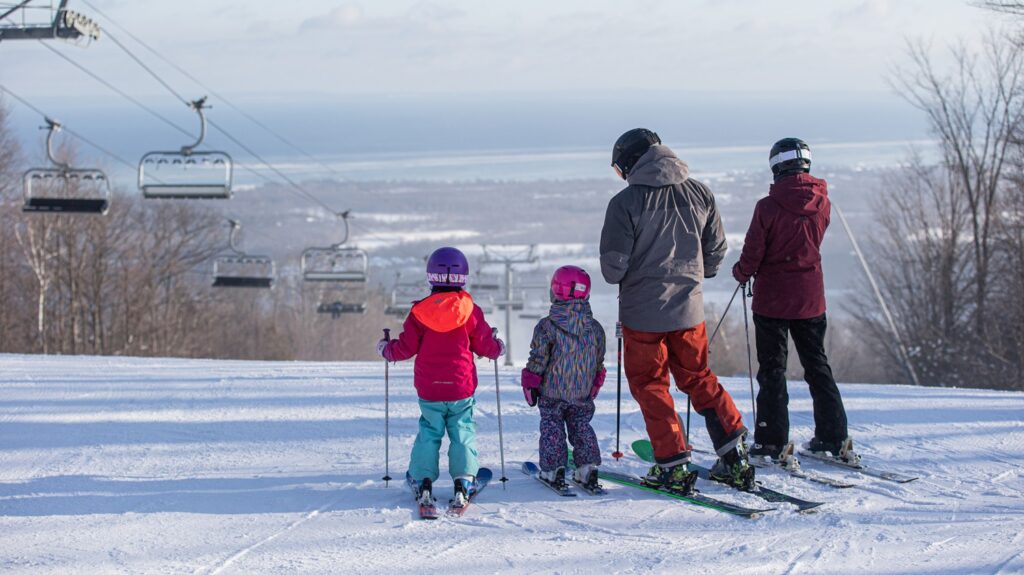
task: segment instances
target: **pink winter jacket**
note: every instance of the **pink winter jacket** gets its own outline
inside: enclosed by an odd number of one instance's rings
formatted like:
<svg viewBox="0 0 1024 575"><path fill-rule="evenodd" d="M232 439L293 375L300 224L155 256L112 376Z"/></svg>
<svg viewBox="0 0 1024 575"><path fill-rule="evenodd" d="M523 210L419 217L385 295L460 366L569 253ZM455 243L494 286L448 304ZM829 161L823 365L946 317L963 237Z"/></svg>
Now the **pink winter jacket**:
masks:
<svg viewBox="0 0 1024 575"><path fill-rule="evenodd" d="M499 356L500 346L493 336L480 307L476 306L467 291L434 293L414 305L403 326L403 330L399 337L389 343L383 356L391 361L401 361L416 356L414 368L414 382L419 398L428 401L457 401L473 396L478 383L473 354L495 359Z"/></svg>

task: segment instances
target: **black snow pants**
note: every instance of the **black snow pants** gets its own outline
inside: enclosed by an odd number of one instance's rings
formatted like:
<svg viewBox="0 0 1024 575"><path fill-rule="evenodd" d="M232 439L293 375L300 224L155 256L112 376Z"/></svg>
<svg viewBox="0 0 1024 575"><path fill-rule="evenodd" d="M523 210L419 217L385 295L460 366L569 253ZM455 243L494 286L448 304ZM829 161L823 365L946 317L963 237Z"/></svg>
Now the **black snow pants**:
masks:
<svg viewBox="0 0 1024 575"><path fill-rule="evenodd" d="M847 419L841 396L835 381L824 350L824 340L827 324L825 315L810 319L796 320L775 319L753 314L758 362L757 420L755 430L755 444L781 447L789 441L788 390L785 376L788 353L788 332L791 333L800 361L804 369L812 400L815 425L815 437L826 442L839 442L847 438Z"/></svg>

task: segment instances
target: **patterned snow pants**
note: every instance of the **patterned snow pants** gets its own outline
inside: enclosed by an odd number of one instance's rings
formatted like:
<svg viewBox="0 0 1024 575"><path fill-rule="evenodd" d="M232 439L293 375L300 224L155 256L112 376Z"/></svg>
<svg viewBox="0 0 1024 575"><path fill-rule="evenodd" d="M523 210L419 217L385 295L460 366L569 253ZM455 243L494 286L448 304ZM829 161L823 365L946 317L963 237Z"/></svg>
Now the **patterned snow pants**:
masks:
<svg viewBox="0 0 1024 575"><path fill-rule="evenodd" d="M538 403L541 415L539 448L540 458L540 466L543 471L550 471L567 465L568 457L566 435L573 448L573 463L578 467L585 465L601 465L601 457L596 435L590 423L595 411L594 401L590 399L580 403L571 403L563 400L541 396Z"/></svg>

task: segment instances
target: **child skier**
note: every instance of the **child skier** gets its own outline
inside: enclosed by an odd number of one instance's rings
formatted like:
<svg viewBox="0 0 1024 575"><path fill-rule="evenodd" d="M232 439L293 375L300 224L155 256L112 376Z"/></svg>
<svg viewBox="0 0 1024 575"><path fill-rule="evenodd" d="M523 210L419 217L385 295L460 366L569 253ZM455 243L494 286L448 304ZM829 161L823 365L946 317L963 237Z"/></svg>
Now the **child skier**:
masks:
<svg viewBox="0 0 1024 575"><path fill-rule="evenodd" d="M478 470L475 429L473 418L474 396L478 381L473 354L496 359L505 353L504 343L493 335L481 309L463 289L469 274L468 260L457 248L442 247L432 253L427 264L427 279L432 287L430 295L414 304L398 338L390 341L379 340L377 351L387 361L402 361L415 356L414 377L421 413L418 433L410 455L409 476L420 481L419 501L427 506L433 503L432 484L439 477L439 450L446 430L449 438L448 466L455 485L455 505L464 505Z"/></svg>
<svg viewBox="0 0 1024 575"><path fill-rule="evenodd" d="M773 460L784 465L793 463L789 441L788 393L785 375L788 355L788 336L792 336L810 390L815 424L814 438L803 447L811 452L826 452L848 463L857 463L859 459L848 436L846 412L824 349L826 326L826 306L820 247L830 220L830 206L826 181L810 175L811 157L809 146L798 138L786 138L774 143L769 161L774 177L768 196L757 202L739 260L733 268L733 277L742 284L754 279L753 313L758 363L757 418L752 456Z"/></svg>
<svg viewBox="0 0 1024 575"><path fill-rule="evenodd" d="M539 321L534 330L528 363L522 372L521 382L527 402L532 406L539 404L541 418L539 443L541 478L559 489L564 489L567 460L566 433L573 448L574 471L573 480L589 492L599 488L597 468L602 461L596 435L590 423L595 411L594 400L603 384L606 372L603 365L605 349L605 331L593 317L588 299L592 282L587 272L577 266L563 266L553 273L550 289L551 305L549 315Z"/></svg>

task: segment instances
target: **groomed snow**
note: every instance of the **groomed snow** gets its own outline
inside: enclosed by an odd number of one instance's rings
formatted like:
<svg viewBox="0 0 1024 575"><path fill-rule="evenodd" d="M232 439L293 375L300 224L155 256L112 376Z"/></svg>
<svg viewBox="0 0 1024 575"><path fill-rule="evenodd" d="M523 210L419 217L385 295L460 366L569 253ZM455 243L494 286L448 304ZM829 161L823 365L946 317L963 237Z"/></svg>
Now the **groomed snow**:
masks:
<svg viewBox="0 0 1024 575"><path fill-rule="evenodd" d="M1023 573L1024 562L1024 394L973 390L856 385L842 385L853 433L866 460L922 477L915 483L900 485L804 463L811 468L860 483L859 487L838 491L767 471L763 482L798 496L828 502L817 514L800 515L784 505L758 520L742 519L612 484L605 498L561 499L518 472L520 461L537 458L537 412L522 401L516 370L502 370L502 401L508 485L492 484L461 520L419 521L400 479L384 489L384 367L377 363L289 363L0 355L0 571L7 573L344 573L348 574L443 573ZM411 383L411 362L391 368L391 476L402 478L419 413ZM501 476L492 364L481 362L477 417L481 461ZM615 447L615 372L598 402L595 424L606 455ZM812 419L806 385L791 384L794 438L806 439ZM623 447L643 435L640 413L626 392L623 403ZM766 505L761 499L709 485L705 492L751 506ZM748 418L750 401L746 379L725 382ZM645 467L631 456L608 467L641 471ZM451 482L444 474L436 489L446 499ZM693 436L699 447L709 444L703 430Z"/></svg>

